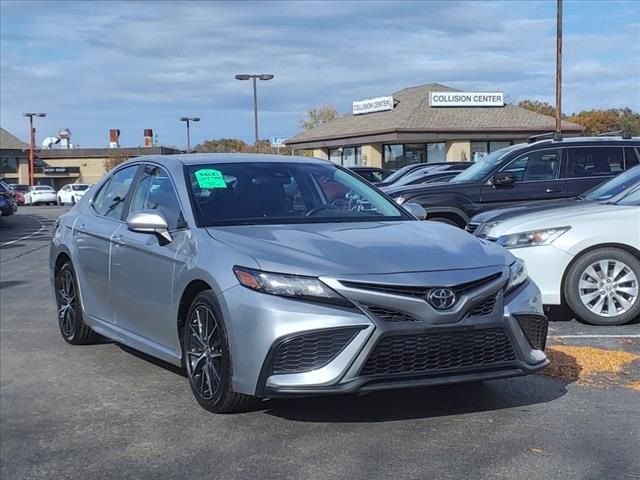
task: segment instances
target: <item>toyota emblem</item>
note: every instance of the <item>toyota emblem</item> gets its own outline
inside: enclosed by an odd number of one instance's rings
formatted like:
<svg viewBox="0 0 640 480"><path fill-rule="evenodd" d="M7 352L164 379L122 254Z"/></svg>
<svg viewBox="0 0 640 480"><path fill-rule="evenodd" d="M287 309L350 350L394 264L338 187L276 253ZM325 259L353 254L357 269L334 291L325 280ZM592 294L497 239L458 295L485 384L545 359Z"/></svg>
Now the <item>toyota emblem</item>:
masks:
<svg viewBox="0 0 640 480"><path fill-rule="evenodd" d="M428 303L432 305L435 309L440 310L444 310L448 309L454 305L456 301L456 296L455 292L451 289L447 288L437 288L430 291L427 297Z"/></svg>

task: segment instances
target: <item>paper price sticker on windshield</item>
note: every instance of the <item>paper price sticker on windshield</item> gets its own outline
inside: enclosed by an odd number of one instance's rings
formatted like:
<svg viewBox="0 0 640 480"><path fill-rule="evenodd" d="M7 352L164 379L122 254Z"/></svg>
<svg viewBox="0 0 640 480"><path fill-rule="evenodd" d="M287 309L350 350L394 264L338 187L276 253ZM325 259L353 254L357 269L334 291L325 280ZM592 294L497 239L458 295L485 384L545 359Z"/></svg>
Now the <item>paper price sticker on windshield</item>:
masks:
<svg viewBox="0 0 640 480"><path fill-rule="evenodd" d="M195 172L195 177L199 187L203 189L207 189L226 188L227 186L222 174L220 171L213 169L202 169Z"/></svg>

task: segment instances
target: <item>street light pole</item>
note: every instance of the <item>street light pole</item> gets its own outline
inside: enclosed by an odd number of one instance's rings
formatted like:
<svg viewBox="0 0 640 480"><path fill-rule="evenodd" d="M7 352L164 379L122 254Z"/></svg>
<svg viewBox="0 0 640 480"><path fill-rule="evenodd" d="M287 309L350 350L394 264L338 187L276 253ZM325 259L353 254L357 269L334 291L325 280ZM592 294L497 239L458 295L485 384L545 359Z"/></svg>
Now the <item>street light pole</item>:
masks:
<svg viewBox="0 0 640 480"><path fill-rule="evenodd" d="M186 122L187 144L187 153L191 153L190 138L190 122L199 122L201 118L197 117L181 117L180 120Z"/></svg>
<svg viewBox="0 0 640 480"><path fill-rule="evenodd" d="M33 125L33 117L46 117L46 113L23 113L23 116L29 118L30 134L29 160L29 183L32 187L34 184L34 173L35 175L34 166L35 144L35 129Z"/></svg>
<svg viewBox="0 0 640 480"><path fill-rule="evenodd" d="M272 80L275 76L271 74L239 74L234 76L238 80L247 80L251 79L253 82L253 89L254 111L254 122L255 144L255 149L258 153L259 132L258 134L258 117L257 94L257 79L264 81Z"/></svg>

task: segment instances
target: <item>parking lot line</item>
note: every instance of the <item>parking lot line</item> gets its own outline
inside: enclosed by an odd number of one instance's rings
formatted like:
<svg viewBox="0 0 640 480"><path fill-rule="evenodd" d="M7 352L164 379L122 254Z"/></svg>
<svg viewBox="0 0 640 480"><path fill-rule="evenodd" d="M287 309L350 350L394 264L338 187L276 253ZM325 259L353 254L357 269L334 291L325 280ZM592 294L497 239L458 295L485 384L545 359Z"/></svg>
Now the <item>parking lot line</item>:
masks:
<svg viewBox="0 0 640 480"><path fill-rule="evenodd" d="M548 335L549 338L559 339L582 338L640 338L640 334L629 334L625 335L623 334L619 335L611 334L600 334L602 335L594 334L577 334L575 335Z"/></svg>
<svg viewBox="0 0 640 480"><path fill-rule="evenodd" d="M39 219L34 216L30 217L35 220L40 224L40 228L36 231L30 234L11 241L5 242L0 244L0 248L3 247L16 243L20 241L25 240L38 234L46 228L46 226Z"/></svg>

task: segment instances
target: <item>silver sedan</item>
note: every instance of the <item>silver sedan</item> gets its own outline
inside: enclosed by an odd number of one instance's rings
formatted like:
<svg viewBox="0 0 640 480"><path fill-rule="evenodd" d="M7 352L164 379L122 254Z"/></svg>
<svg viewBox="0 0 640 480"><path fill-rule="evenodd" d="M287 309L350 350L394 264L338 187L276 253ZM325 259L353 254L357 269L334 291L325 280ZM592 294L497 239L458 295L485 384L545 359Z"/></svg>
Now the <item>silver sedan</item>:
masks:
<svg viewBox="0 0 640 480"><path fill-rule="evenodd" d="M529 374L548 364L544 351L547 327L538 288L528 277L524 265L505 249L443 224L417 221L424 213L418 205L398 206L384 194L346 170L323 160L293 157L221 154L133 158L108 174L56 223L51 246L50 266L62 336L69 344L90 344L101 335L186 369L192 391L200 405L216 413L247 409L256 398L352 392L480 380Z"/></svg>

